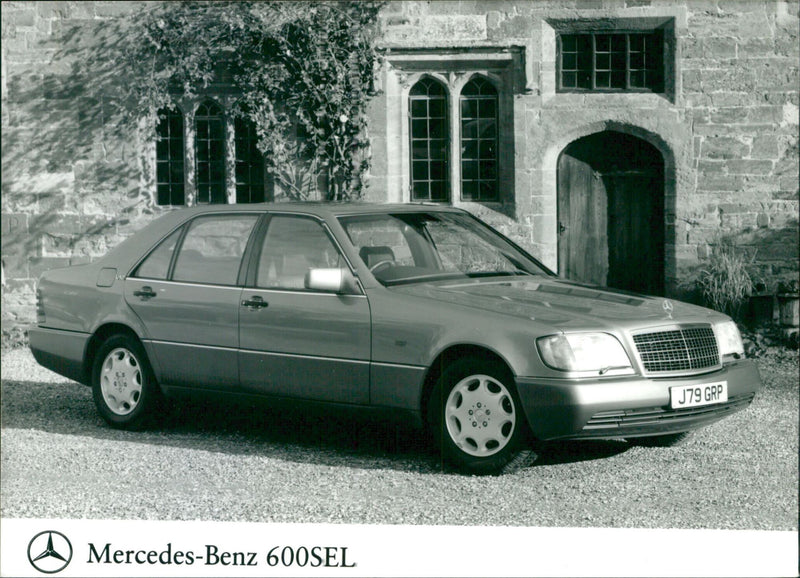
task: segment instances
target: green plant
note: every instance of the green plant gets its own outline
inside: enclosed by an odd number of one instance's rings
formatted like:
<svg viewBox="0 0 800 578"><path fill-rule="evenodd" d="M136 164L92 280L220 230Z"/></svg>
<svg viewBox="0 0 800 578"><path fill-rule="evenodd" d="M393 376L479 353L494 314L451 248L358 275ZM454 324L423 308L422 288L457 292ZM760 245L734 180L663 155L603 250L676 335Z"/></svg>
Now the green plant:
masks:
<svg viewBox="0 0 800 578"><path fill-rule="evenodd" d="M706 267L700 269L697 276L697 283L707 304L714 309L728 314L734 317L738 317L742 306L753 290L754 283L746 268L752 259L748 260L742 252L738 250L730 240L720 240L714 248Z"/></svg>
<svg viewBox="0 0 800 578"><path fill-rule="evenodd" d="M259 148L265 156L267 168L289 196L305 199L310 182L314 190L320 182L329 200L343 200L360 197L363 187L363 178L369 166L366 106L375 93L374 76L380 57L375 47L377 14L382 4L375 2L161 2L131 15L128 25L127 41L119 46L126 79L123 98L135 114L155 119L156 110L177 105L183 99L218 90L220 82L238 98L232 113L255 122Z"/></svg>

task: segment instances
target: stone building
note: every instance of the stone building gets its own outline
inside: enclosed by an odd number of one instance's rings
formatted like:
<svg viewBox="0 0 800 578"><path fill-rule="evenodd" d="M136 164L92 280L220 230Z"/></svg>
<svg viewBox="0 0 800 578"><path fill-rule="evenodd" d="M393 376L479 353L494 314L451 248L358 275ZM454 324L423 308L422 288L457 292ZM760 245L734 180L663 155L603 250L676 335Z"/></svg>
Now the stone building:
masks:
<svg viewBox="0 0 800 578"><path fill-rule="evenodd" d="M460 206L491 222L553 269L570 278L658 294L685 295L684 281L727 237L750 259L750 273L773 290L778 281L798 278L798 108L800 51L798 1L765 0L465 0L388 2L380 17L381 43L387 57L377 79L381 93L369 105L372 163L366 199L381 202L434 201ZM93 259L171 206L207 202L249 202L274 197L252 151L252 134L224 113L232 98L217 86L157 126L131 133L116 123L104 105L102 86L113 73L113 63L103 62L103 44L113 42L110 23L133 11L147 9L140 2L4 2L2 9L2 241L4 326L34 321L35 281L42 270Z"/></svg>

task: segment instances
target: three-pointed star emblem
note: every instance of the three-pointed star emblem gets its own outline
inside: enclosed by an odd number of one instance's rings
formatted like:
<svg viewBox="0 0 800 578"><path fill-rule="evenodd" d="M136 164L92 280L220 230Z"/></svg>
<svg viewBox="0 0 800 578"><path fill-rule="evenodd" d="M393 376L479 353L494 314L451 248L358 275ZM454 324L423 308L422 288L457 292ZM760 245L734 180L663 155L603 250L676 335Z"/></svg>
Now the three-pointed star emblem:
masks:
<svg viewBox="0 0 800 578"><path fill-rule="evenodd" d="M38 534L29 542L28 553L29 561L37 570L43 573L51 574L59 572L65 568L70 562L72 555L72 547L70 542L64 535L59 532L53 531L45 531Z"/></svg>

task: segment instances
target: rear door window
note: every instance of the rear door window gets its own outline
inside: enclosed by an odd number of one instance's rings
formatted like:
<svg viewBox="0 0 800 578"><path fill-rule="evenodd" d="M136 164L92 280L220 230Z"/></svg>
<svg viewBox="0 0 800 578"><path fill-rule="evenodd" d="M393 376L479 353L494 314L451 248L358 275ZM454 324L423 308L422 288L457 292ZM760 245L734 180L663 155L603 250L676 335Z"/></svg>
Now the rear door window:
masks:
<svg viewBox="0 0 800 578"><path fill-rule="evenodd" d="M216 215L197 218L193 220L180 248L172 277L172 281L177 281L221 285L236 285L244 252L253 229L258 219L258 214L247 215Z"/></svg>

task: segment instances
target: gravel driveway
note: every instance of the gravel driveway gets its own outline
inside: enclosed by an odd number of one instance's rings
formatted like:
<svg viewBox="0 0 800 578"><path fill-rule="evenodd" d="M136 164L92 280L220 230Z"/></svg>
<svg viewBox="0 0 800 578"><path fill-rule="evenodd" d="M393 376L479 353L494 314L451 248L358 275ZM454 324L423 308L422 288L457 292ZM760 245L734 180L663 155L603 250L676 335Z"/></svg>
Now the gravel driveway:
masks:
<svg viewBox="0 0 800 578"><path fill-rule="evenodd" d="M2 518L63 518L415 524L796 530L798 505L798 353L774 352L759 361L766 386L749 409L701 430L679 448L641 448L622 442L566 442L549 445L536 463L508 476L471 477L441 472L437 458L418 432L361 419L281 412L262 407L191 402L173 410L158 428L136 433L111 430L96 415L89 389L40 368L24 348L2 354Z"/></svg>

